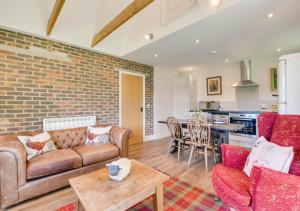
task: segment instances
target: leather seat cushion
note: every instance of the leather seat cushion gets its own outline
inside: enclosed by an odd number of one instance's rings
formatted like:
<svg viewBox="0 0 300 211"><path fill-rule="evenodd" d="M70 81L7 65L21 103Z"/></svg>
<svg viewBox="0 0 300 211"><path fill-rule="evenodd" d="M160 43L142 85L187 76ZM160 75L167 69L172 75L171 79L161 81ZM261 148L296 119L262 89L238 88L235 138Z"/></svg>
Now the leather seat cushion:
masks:
<svg viewBox="0 0 300 211"><path fill-rule="evenodd" d="M81 155L83 162L83 164L84 166L92 164L114 158L119 156L119 148L113 144L109 143L105 144L101 143L96 143L92 144L89 144L77 146L78 147L73 148L77 153Z"/></svg>
<svg viewBox="0 0 300 211"><path fill-rule="evenodd" d="M251 202L250 189L250 178L241 170L224 166L223 164L217 164L213 169L212 175L213 179L213 184L214 188L217 193L217 194L222 200L223 198L227 200L225 200L230 206L238 204L244 206L249 206Z"/></svg>
<svg viewBox="0 0 300 211"><path fill-rule="evenodd" d="M58 149L60 150L51 151L40 155L35 157L28 161L27 166L27 179L32 179L36 178L50 175L62 172L73 169L82 167L82 159L80 155L73 150L71 149Z"/></svg>

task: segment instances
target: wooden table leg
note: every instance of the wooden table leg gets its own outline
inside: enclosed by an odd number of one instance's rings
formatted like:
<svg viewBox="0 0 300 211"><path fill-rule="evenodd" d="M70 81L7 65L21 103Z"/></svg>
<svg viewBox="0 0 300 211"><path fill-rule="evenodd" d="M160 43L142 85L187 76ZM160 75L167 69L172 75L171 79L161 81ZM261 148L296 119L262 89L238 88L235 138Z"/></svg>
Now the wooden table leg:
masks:
<svg viewBox="0 0 300 211"><path fill-rule="evenodd" d="M154 210L157 211L163 211L163 184L158 184L160 185L157 185L155 189L157 190L155 190L154 199Z"/></svg>
<svg viewBox="0 0 300 211"><path fill-rule="evenodd" d="M78 211L84 211L84 209L79 200L78 201Z"/></svg>

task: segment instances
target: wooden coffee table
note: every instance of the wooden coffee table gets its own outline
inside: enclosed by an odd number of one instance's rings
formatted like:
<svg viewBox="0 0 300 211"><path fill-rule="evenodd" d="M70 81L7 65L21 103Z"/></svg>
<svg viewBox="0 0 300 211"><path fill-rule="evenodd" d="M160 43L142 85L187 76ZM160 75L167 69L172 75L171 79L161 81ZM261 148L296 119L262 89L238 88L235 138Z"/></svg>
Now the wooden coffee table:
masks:
<svg viewBox="0 0 300 211"><path fill-rule="evenodd" d="M163 182L167 181L169 177L162 173L135 160L131 160L131 170L130 175L120 182L109 179L107 167L99 170L77 177L71 179L68 181L78 197L81 204L86 211L101 210L113 211L114 210L118 211L127 209L135 205L150 196L154 195L154 206L155 210L163 210Z"/></svg>

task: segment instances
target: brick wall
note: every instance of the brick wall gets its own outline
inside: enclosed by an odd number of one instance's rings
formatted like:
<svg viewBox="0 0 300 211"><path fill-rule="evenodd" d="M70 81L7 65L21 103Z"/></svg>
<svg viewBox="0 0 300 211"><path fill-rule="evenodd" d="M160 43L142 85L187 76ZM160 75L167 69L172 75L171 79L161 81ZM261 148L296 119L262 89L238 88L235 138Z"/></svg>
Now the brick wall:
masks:
<svg viewBox="0 0 300 211"><path fill-rule="evenodd" d="M69 116L96 115L98 123L107 123L115 125L119 124L119 69L124 69L145 74L146 84L146 104L151 106L145 109L146 115L146 135L153 135L153 67L115 57L60 43L47 40L32 36L5 30L0 28L0 134L4 134L30 130L38 130L42 128L42 118ZM65 53L68 57L68 61L64 61L60 59L51 59L32 55L30 50L23 51L22 49L30 49L31 46L47 49L51 46L51 51ZM16 47L22 51L2 50L8 46Z"/></svg>

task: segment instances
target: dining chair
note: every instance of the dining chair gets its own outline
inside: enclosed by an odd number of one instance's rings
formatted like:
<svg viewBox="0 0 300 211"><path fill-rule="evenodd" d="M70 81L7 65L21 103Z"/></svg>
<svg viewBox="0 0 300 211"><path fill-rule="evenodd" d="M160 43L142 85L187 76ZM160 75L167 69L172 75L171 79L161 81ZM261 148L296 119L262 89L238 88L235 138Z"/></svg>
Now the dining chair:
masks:
<svg viewBox="0 0 300 211"><path fill-rule="evenodd" d="M207 149L211 147L213 155L214 161L215 163L216 161L215 153L215 149L214 145L211 140L211 132L210 127L206 121L199 119L194 119L189 121L188 126L189 131L191 140L191 150L188 165L189 166L194 153L200 153L204 154L205 158L205 162L206 172L208 171L208 154Z"/></svg>
<svg viewBox="0 0 300 211"><path fill-rule="evenodd" d="M178 150L177 159L179 162L180 158L180 155L181 151L185 150L189 148L190 148L190 144L188 142L190 141L190 137L186 136L184 136L180 122L174 117L169 117L167 120L167 124L171 137L170 145L168 149L168 157L170 154L172 146L177 148Z"/></svg>

